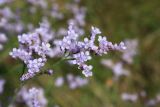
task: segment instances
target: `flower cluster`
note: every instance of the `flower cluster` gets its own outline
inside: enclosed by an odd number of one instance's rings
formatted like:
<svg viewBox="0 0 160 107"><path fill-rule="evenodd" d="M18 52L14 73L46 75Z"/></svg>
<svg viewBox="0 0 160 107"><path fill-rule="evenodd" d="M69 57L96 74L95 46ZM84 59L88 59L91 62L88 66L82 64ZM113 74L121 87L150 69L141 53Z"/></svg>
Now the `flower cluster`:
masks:
<svg viewBox="0 0 160 107"><path fill-rule="evenodd" d="M129 64L132 64L133 63L133 59L136 54L137 56L138 50L137 51L138 44L138 40L136 39L129 39L125 40L125 42L126 46L127 44L127 49L123 52L122 59Z"/></svg>
<svg viewBox="0 0 160 107"><path fill-rule="evenodd" d="M119 61L114 63L112 60L104 59L100 62L105 66L110 68L110 70L111 68L115 76L115 78L120 77L122 75L128 76L129 74L129 69L128 71L125 67L125 65L129 65L133 63L133 59L136 54L138 53L138 48L137 50L138 44L138 40L136 39L126 39L125 42L124 42L127 47L126 49L122 51L121 59L123 59Z"/></svg>
<svg viewBox="0 0 160 107"><path fill-rule="evenodd" d="M158 92L156 96L155 94L155 97L151 98L147 98L147 93L144 91L142 91L138 93L128 93L126 92L121 94L121 96L122 100L127 101L136 102L141 99L142 99L142 98L146 100L144 102L146 107L151 107L156 106L156 104L160 103L160 95Z"/></svg>
<svg viewBox="0 0 160 107"><path fill-rule="evenodd" d="M91 34L90 38L84 38L84 41L80 41L79 38L81 35L77 34L75 30L73 24L70 24L68 28L68 32L66 36L60 41L58 45L60 46L62 52L67 53L69 53L68 57L74 60L69 61L73 64L79 65L78 66L78 68L81 69L83 74L87 77L92 76L92 66L86 64L87 61L92 59L91 55L92 53L98 55L106 54L111 50L118 50L120 51L126 49L126 48L123 42L122 41L119 45L115 44L112 44L112 42L107 41L106 37L98 36L98 40L99 44L98 47L95 43L96 39L96 35L101 34L101 32L98 28L94 27L91 28Z"/></svg>
<svg viewBox="0 0 160 107"><path fill-rule="evenodd" d="M106 59L104 60L101 61L101 62L104 66L108 67L113 71L115 78L116 79L123 75L126 76L127 76L129 75L129 71L123 67L123 63L121 62L117 62L115 64L112 60Z"/></svg>
<svg viewBox="0 0 160 107"><path fill-rule="evenodd" d="M66 6L67 9L72 12L73 16L74 17L68 20L68 24L73 23L74 23L75 28L74 26L76 33L77 33L81 35L85 34L84 33L83 27L85 26L85 22L86 12L86 8L84 7L80 7L78 3L80 2L74 1L74 3L68 4Z"/></svg>
<svg viewBox="0 0 160 107"><path fill-rule="evenodd" d="M59 20L64 18L64 16L60 11L59 6L55 1L52 6L51 12L51 16L56 19L60 19Z"/></svg>
<svg viewBox="0 0 160 107"><path fill-rule="evenodd" d="M147 101L146 100L146 105L147 107L151 107L156 106L156 104L160 103L160 94L158 93L155 97L150 99Z"/></svg>
<svg viewBox="0 0 160 107"><path fill-rule="evenodd" d="M47 103L47 101L44 95L44 93L43 89L39 88L34 88L34 87L29 89L29 90L25 87L24 87L19 91L17 99L17 102L25 102L25 104L29 107L46 107Z"/></svg>
<svg viewBox="0 0 160 107"><path fill-rule="evenodd" d="M129 101L136 102L138 98L138 96L135 92L135 94L126 93L122 93L121 98L125 101Z"/></svg>
<svg viewBox="0 0 160 107"><path fill-rule="evenodd" d="M75 76L72 74L66 74L68 75L64 78L62 77L58 77L55 81L55 86L57 87L61 87L64 83L64 79L66 78L68 84L70 89L75 89L83 86L87 84L89 83L87 82L89 82L87 78L83 78L79 76Z"/></svg>
<svg viewBox="0 0 160 107"><path fill-rule="evenodd" d="M12 52L10 52L10 54L13 58L17 58L21 60L25 63L27 68L28 68L28 72L27 73L22 75L21 80L23 81L33 77L36 73L40 72L40 70L45 64L47 60L46 56L50 49L50 44L48 42L48 38L50 34L47 32L45 27L41 25L40 28L37 29L33 32L27 34L23 34L18 36L19 46L19 48L14 48Z"/></svg>
<svg viewBox="0 0 160 107"><path fill-rule="evenodd" d="M79 76L75 76L71 74L68 74L67 77L67 81L69 85L70 89L75 89L79 87L81 87L87 84L89 83L87 82L89 82L87 78L83 78Z"/></svg>
<svg viewBox="0 0 160 107"><path fill-rule="evenodd" d="M7 31L18 32L19 33L23 31L24 29L24 24L20 19L17 14L14 14L16 13L12 11L10 7L5 6L4 8L0 9L0 13L1 17L0 22L0 28L1 28Z"/></svg>

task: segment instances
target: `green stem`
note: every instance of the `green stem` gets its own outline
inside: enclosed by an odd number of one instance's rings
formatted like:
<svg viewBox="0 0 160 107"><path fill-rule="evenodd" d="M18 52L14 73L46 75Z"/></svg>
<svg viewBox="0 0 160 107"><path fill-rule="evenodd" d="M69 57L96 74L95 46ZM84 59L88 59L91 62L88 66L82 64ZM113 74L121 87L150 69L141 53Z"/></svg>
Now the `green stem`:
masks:
<svg viewBox="0 0 160 107"><path fill-rule="evenodd" d="M20 90L24 85L24 83L21 83L19 87L15 89L14 95L12 99L10 104L9 105L15 104L14 103L16 100L18 93Z"/></svg>
<svg viewBox="0 0 160 107"><path fill-rule="evenodd" d="M62 62L63 61L68 59L64 58L61 58L60 60L53 64L55 65L52 66L55 66Z"/></svg>
<svg viewBox="0 0 160 107"><path fill-rule="evenodd" d="M10 104L14 104L14 103L16 99L18 94L17 94L24 85L24 81L23 83L22 81L19 87L15 89L14 95L12 99ZM22 72L21 76L24 74L26 66L24 62L23 64Z"/></svg>
<svg viewBox="0 0 160 107"><path fill-rule="evenodd" d="M21 76L24 74L26 66L24 62L23 64L22 72Z"/></svg>

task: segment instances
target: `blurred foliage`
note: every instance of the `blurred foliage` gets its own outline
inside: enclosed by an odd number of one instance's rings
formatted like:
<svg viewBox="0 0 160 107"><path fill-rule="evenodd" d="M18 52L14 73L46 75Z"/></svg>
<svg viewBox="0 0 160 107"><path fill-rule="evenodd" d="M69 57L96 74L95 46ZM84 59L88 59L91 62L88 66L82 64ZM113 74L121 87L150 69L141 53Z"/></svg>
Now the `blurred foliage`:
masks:
<svg viewBox="0 0 160 107"><path fill-rule="evenodd" d="M156 94L160 92L160 39L160 1L158 0L105 0L82 0L81 4L87 8L87 13L86 22L87 24L86 29L90 30L89 29L91 25L97 26L102 30L103 34L107 36L108 39L113 41L118 42L127 38L135 38L139 39L139 53L136 57L133 65L130 67L132 75L129 77L125 77L114 83L111 79L113 75L112 72L108 69L101 65L100 60L104 58L109 58L114 59L118 58L118 55L114 53L110 53L103 57L95 57L91 62L94 66L94 75L90 79L90 83L86 86L75 90L71 90L65 85L62 87L58 88L54 86L54 81L57 76L61 75L65 75L65 73L71 72L77 75L77 74L82 75L81 72L76 72L77 69L73 67L71 70L71 66L64 62L57 66L52 67L57 59L48 61L53 65L46 65L53 68L55 72L54 77L47 76L43 76L37 77L25 83L28 85L34 85L43 87L45 89L45 93L48 99L49 103L48 107L53 107L53 105L59 105L59 107L144 107L145 99L140 99L137 103L127 102L122 101L120 94L122 92L138 92L142 90L145 90L149 96L147 98L154 98ZM6 32L10 35L9 40L5 45L5 49L0 53L0 77L6 78L5 92L0 96L1 102L3 102L6 107L14 93L15 89L20 86L19 78L21 75L23 65L20 61L12 59L8 54L10 50L18 45L16 37L17 34L13 34L9 32ZM36 27L38 24L41 20L42 14L40 10L36 15L30 15L27 10L28 4L25 4L23 0L17 0L17 1L7 6L11 7L14 11L14 9L18 9L23 12L22 16L22 21L25 23L33 23ZM58 22L55 22L54 19L50 19L51 24L56 28L58 26L66 26L67 24L62 21ZM68 2L68 0L63 0L61 1L57 1L61 4ZM61 7L64 12L65 14L65 10ZM156 106L158 107L160 106L160 104Z"/></svg>

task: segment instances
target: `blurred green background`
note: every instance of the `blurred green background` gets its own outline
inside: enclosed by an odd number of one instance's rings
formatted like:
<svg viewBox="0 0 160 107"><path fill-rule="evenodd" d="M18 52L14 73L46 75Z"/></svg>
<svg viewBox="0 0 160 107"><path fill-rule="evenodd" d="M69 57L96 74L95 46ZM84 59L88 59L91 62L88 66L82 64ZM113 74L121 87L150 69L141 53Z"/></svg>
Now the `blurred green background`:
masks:
<svg viewBox="0 0 160 107"><path fill-rule="evenodd" d="M43 76L37 77L27 82L26 85L33 86L31 85L38 86L44 88L46 96L49 102L48 107L53 107L53 105L59 105L59 107L145 107L146 101L155 97L160 91L160 0L95 0L81 0L80 5L87 7L86 24L85 29L88 33L91 25L99 27L109 40L115 42L119 42L126 39L132 39L136 38L139 40L138 51L139 51L138 55L134 58L134 62L131 66L127 66L131 72L131 76L127 77L122 77L116 82L112 80L113 75L110 69L108 69L101 64L101 59L108 59L119 60L120 52L112 52L102 57L96 57L90 62L94 67L93 71L94 73L90 80L89 84L83 87L74 90L70 90L66 84L59 88L54 86L54 81L57 76L65 75L69 72L79 75L83 76L80 71L76 73L77 68L69 65L65 62L63 62L57 66L53 66L54 62L59 59L49 60L50 65L46 65L53 68L55 72L54 76ZM14 90L19 87L20 83L19 79L21 75L23 65L20 61L12 59L9 55L9 51L11 51L13 47L17 47L18 45L16 35L18 34L10 32L5 32L9 35L9 39L5 46L4 50L0 52L0 77L5 79L6 81L4 92L0 97L1 101L4 105L6 107L14 94ZM6 4L14 10L18 8L21 12L21 18L24 23L32 23L37 27L45 12L39 10L35 15L30 15L27 10L29 5L23 0L15 0L12 4ZM121 92L140 93L143 89L146 93L148 95L144 98L139 98L137 102L128 102L121 99ZM55 28L61 26L67 27L67 23L64 21L56 21L50 17L50 24ZM72 1L66 0L56 0L60 4L62 10L67 18L67 12L63 8L63 4ZM155 107L160 107L158 102Z"/></svg>

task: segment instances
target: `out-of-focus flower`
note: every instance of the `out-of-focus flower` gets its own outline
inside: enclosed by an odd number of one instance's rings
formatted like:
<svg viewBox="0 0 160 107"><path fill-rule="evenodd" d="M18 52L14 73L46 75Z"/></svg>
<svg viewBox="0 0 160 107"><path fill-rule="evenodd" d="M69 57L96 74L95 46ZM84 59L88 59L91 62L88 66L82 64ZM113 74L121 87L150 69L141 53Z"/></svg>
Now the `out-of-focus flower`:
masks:
<svg viewBox="0 0 160 107"><path fill-rule="evenodd" d="M89 82L87 78L83 78L79 76L75 76L72 74L67 74L66 77L62 77L58 77L55 81L55 85L56 87L60 87L64 84L65 80L64 82L65 78L66 78L66 82L68 83L70 89L75 89L83 86L87 84L89 83L87 82Z"/></svg>
<svg viewBox="0 0 160 107"><path fill-rule="evenodd" d="M25 27L24 23L21 21L19 14L16 14L16 12L13 12L10 7L5 6L4 8L0 9L0 13L1 17L0 22L0 28L7 30L5 31L16 32L17 33L18 32L19 33L23 31Z"/></svg>
<svg viewBox="0 0 160 107"><path fill-rule="evenodd" d="M76 2L71 4L67 4L67 6L66 6L68 10L69 10L73 13L74 17L68 21L69 23L74 22L75 24L76 26L76 24L80 26L84 26L85 24L86 9L85 7L79 7L78 3L80 2Z"/></svg>
<svg viewBox="0 0 160 107"><path fill-rule="evenodd" d="M71 74L68 74L67 77L67 81L69 85L69 86L71 89L75 89L79 87L81 87L87 84L88 84L88 79L84 78L86 79L79 77L81 76L75 76Z"/></svg>
<svg viewBox="0 0 160 107"><path fill-rule="evenodd" d="M14 0L0 0L0 5L4 5L4 4L12 2Z"/></svg>
<svg viewBox="0 0 160 107"><path fill-rule="evenodd" d="M125 43L127 47L127 49L123 51L122 59L128 63L129 64L133 63L133 59L134 57L138 52L137 47L138 49L138 40L136 39L127 39L129 40L125 40Z"/></svg>
<svg viewBox="0 0 160 107"><path fill-rule="evenodd" d="M29 90L25 87L23 87L19 92L17 98L17 102L25 102L25 104L29 107L46 107L47 105L47 100L44 95L44 92L42 88L34 88L34 87L29 89Z"/></svg>
<svg viewBox="0 0 160 107"><path fill-rule="evenodd" d="M109 60L106 59L104 61L103 59L101 63L105 66L111 69L112 69L113 73L115 76L115 78L117 78L123 75L128 76L129 75L129 71L122 66L124 65L120 62L115 63L111 60L107 59Z"/></svg>
<svg viewBox="0 0 160 107"><path fill-rule="evenodd" d="M152 107L156 105L157 104L156 99L151 99L147 101L146 104L147 107Z"/></svg>
<svg viewBox="0 0 160 107"><path fill-rule="evenodd" d="M59 19L63 19L64 17L64 15L60 12L59 7L59 6L55 1L52 6L51 15L53 18Z"/></svg>
<svg viewBox="0 0 160 107"><path fill-rule="evenodd" d="M54 82L56 87L61 87L64 83L64 78L63 77L59 77L54 81L56 82Z"/></svg>
<svg viewBox="0 0 160 107"><path fill-rule="evenodd" d="M136 94L124 93L123 92L121 96L122 100L126 101L130 101L135 102L138 100L138 95Z"/></svg>
<svg viewBox="0 0 160 107"><path fill-rule="evenodd" d="M0 14L7 19L11 19L16 17L15 16L14 14L9 7L5 7L2 9L0 9Z"/></svg>
<svg viewBox="0 0 160 107"><path fill-rule="evenodd" d="M44 9L47 8L48 4L47 5L47 1L43 0L37 0L39 1L35 0L27 0L28 2L35 6L39 6Z"/></svg>
<svg viewBox="0 0 160 107"><path fill-rule="evenodd" d="M5 80L4 79L0 79L0 94L2 94L4 89Z"/></svg>
<svg viewBox="0 0 160 107"><path fill-rule="evenodd" d="M54 71L51 69L50 68L47 72L47 74L52 75L53 75Z"/></svg>
<svg viewBox="0 0 160 107"><path fill-rule="evenodd" d="M86 12L86 8L81 6L79 6L80 0L77 2L78 1L74 1L74 3L71 3L66 5L66 9L68 10L73 14L73 18L71 18L68 20L68 24L73 23L74 23L75 27L74 28L76 33L78 33L80 35L84 35L85 32L84 31L83 26L84 28L86 21L85 23Z"/></svg>
<svg viewBox="0 0 160 107"><path fill-rule="evenodd" d="M160 103L160 94L158 93L155 97L150 99L146 101L145 102L146 106L148 107L152 107L156 105L158 104L156 103Z"/></svg>

